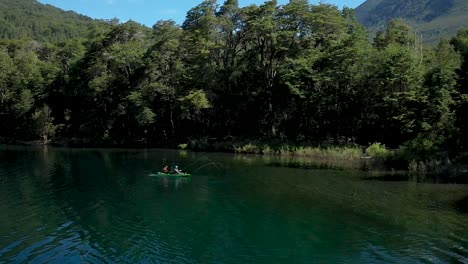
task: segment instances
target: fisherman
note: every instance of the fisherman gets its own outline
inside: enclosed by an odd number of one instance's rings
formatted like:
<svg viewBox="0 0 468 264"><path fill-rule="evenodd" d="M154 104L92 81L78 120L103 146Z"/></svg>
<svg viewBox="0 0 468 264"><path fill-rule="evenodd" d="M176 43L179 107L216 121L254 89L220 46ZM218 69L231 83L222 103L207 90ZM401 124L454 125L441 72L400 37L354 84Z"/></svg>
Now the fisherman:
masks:
<svg viewBox="0 0 468 264"><path fill-rule="evenodd" d="M169 173L170 169L169 171L169 167L166 163L163 169L164 174L165 173Z"/></svg>
<svg viewBox="0 0 468 264"><path fill-rule="evenodd" d="M183 174L182 170L179 170L178 166L176 164L174 167L174 172L177 174Z"/></svg>

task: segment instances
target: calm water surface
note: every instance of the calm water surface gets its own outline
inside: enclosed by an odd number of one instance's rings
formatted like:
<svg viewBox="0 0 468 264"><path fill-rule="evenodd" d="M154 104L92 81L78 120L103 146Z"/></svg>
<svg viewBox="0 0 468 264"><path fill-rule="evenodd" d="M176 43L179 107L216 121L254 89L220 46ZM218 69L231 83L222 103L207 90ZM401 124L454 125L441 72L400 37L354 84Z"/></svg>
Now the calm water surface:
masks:
<svg viewBox="0 0 468 264"><path fill-rule="evenodd" d="M468 216L466 209L468 185L444 185L368 180L370 174L358 171L288 168L284 162L262 157L191 153L168 150L88 150L44 148L0 147L0 263L468 263ZM150 177L149 174L160 168L164 159L192 171L202 167L191 178L181 179ZM216 165L201 167L212 162Z"/></svg>

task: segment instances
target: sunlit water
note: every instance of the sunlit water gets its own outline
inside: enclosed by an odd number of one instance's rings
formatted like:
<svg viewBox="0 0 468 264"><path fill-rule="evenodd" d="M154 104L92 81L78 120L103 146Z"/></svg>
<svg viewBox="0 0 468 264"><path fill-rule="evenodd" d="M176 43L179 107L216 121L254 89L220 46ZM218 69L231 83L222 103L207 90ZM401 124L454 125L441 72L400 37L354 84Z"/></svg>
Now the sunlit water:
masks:
<svg viewBox="0 0 468 264"><path fill-rule="evenodd" d="M468 185L443 185L396 181L366 180L368 173L351 170L327 170L292 168L278 166L287 163L266 157L178 152L171 150L90 150L12 147L2 146L0 150L0 263L445 263L468 263L468 214L463 210L468 192ZM149 177L151 173L161 168L164 160L196 173L190 178Z"/></svg>

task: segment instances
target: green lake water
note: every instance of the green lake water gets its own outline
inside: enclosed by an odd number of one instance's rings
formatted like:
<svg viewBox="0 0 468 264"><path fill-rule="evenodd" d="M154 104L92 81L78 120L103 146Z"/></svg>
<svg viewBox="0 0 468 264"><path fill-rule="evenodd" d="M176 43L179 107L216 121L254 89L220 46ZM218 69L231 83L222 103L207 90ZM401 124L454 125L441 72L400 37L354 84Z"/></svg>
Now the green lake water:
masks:
<svg viewBox="0 0 468 264"><path fill-rule="evenodd" d="M314 169L292 160L286 161L273 158L212 153L195 153L170 150L89 150L50 148L4 147L0 148L0 263L468 263L468 218L467 207L468 185L418 183L403 181L379 181L372 173L353 170ZM164 160L195 173L189 178L151 177L148 175L162 168Z"/></svg>

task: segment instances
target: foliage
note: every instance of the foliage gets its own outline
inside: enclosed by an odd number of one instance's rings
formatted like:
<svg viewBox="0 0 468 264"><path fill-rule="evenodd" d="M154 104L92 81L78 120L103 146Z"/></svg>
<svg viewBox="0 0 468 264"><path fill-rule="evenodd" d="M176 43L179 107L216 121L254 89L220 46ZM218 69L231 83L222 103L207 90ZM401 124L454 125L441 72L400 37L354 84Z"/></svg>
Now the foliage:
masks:
<svg viewBox="0 0 468 264"><path fill-rule="evenodd" d="M418 161L420 162L414 160L410 162L408 168L409 174L412 179L413 180L421 182L427 181L429 179L436 180L441 177L444 181L448 181L451 178L456 178L459 173L452 163L449 159L442 160L436 159L431 159L424 161Z"/></svg>
<svg viewBox="0 0 468 264"><path fill-rule="evenodd" d="M262 152L262 148L254 144L250 143L245 145L239 147L235 146L234 149L236 153L257 154L263 153Z"/></svg>
<svg viewBox="0 0 468 264"><path fill-rule="evenodd" d="M33 113L32 119L35 121L36 125L36 131L37 135L41 137L44 144L47 144L50 136L52 136L56 133L57 126L53 124L53 119L51 115L51 111L49 107L45 105L40 109L39 109Z"/></svg>
<svg viewBox="0 0 468 264"><path fill-rule="evenodd" d="M367 148L366 148L365 152L369 157L374 158L386 158L391 154L390 150L387 149L386 146L380 143L374 143Z"/></svg>
<svg viewBox="0 0 468 264"><path fill-rule="evenodd" d="M207 98L206 93L202 90L194 90L196 91L192 91L187 95L181 98L180 99L181 103L187 107L198 113L199 112L203 109L206 109L211 108L210 102Z"/></svg>
<svg viewBox="0 0 468 264"><path fill-rule="evenodd" d="M455 126L456 130L455 135L456 141L455 145L458 146L457 151L462 153L468 144L468 115L465 113L468 113L468 29L465 29L458 32L457 36L451 39L450 43L454 48L457 53L461 56L462 63L460 67L456 72L456 77L457 82L456 86L456 90L459 94L458 103L455 107Z"/></svg>
<svg viewBox="0 0 468 264"><path fill-rule="evenodd" d="M151 29L132 21L121 23L114 21L98 23L65 39L52 38L38 31L45 38L34 40L0 40L0 136L22 140L60 140L86 143L90 145L153 146L176 146L181 142L187 142L186 149L226 151L272 155L313 157L323 159L360 160L364 152L358 146L376 142L365 150L368 156L382 158L390 154L389 148L404 146L401 156L408 160L428 160L432 157L442 158L455 156L468 150L467 123L467 31L462 31L451 40L441 40L438 46L424 47L412 28L402 21L393 21L370 42L366 32L351 9L339 10L336 6L325 4L314 5L305 0L295 0L281 6L275 1L268 1L259 6L239 7L238 1L227 0L219 7L214 0L205 0L190 10L182 27L171 21L159 21ZM12 13L23 12L25 1L19 1Z"/></svg>
<svg viewBox="0 0 468 264"><path fill-rule="evenodd" d="M178 145L179 149L184 150L186 150L188 146L188 144L183 143L185 144L180 144Z"/></svg>
<svg viewBox="0 0 468 264"><path fill-rule="evenodd" d="M93 27L105 24L105 21L98 21L71 11L64 11L49 5L44 5L35 0L0 0L0 39L21 39L26 38L41 41L60 42L75 38L85 37Z"/></svg>

